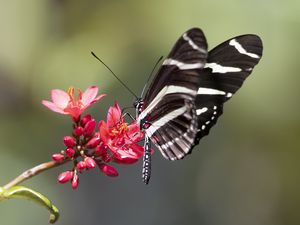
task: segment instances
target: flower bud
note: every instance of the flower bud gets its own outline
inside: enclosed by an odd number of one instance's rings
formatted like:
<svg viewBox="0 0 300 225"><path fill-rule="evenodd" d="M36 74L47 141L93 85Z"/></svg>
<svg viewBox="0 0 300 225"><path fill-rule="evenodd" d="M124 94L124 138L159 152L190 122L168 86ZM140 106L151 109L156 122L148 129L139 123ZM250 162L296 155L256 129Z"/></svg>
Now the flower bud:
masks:
<svg viewBox="0 0 300 225"><path fill-rule="evenodd" d="M90 139L86 145L86 147L92 149L96 147L96 146L100 144L101 140L99 135L94 136L92 139Z"/></svg>
<svg viewBox="0 0 300 225"><path fill-rule="evenodd" d="M108 146L104 144L100 144L102 145L98 145L95 150L95 153L99 156L101 156L107 152L108 148Z"/></svg>
<svg viewBox="0 0 300 225"><path fill-rule="evenodd" d="M70 136L65 136L63 140L66 147L71 148L73 148L75 146L76 142L74 138Z"/></svg>
<svg viewBox="0 0 300 225"><path fill-rule="evenodd" d="M75 150L72 148L67 148L66 151L65 150L67 156L71 158L75 155Z"/></svg>
<svg viewBox="0 0 300 225"><path fill-rule="evenodd" d="M83 133L83 128L79 126L75 128L74 131L75 136L81 136Z"/></svg>
<svg viewBox="0 0 300 225"><path fill-rule="evenodd" d="M83 130L83 135L86 136L91 136L93 133L96 126L96 120L92 119L86 123Z"/></svg>
<svg viewBox="0 0 300 225"><path fill-rule="evenodd" d="M65 158L64 155L60 154L53 154L52 157L53 160L57 162L62 162L64 159Z"/></svg>
<svg viewBox="0 0 300 225"><path fill-rule="evenodd" d="M89 120L90 121L92 118L90 114L85 115L81 120L80 123L83 128Z"/></svg>
<svg viewBox="0 0 300 225"><path fill-rule="evenodd" d="M66 171L64 172L60 174L59 174L58 178L58 182L61 183L65 183L71 180L72 179L74 174L73 171Z"/></svg>
<svg viewBox="0 0 300 225"><path fill-rule="evenodd" d="M77 174L75 173L72 180L71 184L73 189L76 189L78 186L79 182L79 178Z"/></svg>
<svg viewBox="0 0 300 225"><path fill-rule="evenodd" d="M90 157L86 157L84 160L84 161L86 164L87 168L91 169L96 167L96 163L94 159Z"/></svg>
<svg viewBox="0 0 300 225"><path fill-rule="evenodd" d="M113 177L117 177L119 175L117 170L113 167L109 165L105 164L101 164L99 167L101 171L107 175L108 176Z"/></svg>
<svg viewBox="0 0 300 225"><path fill-rule="evenodd" d="M109 162L113 159L112 158L108 153L104 153L102 156L102 160L105 162Z"/></svg>
<svg viewBox="0 0 300 225"><path fill-rule="evenodd" d="M87 166L85 162L83 161L81 161L76 164L77 169L81 172L85 169L86 169Z"/></svg>

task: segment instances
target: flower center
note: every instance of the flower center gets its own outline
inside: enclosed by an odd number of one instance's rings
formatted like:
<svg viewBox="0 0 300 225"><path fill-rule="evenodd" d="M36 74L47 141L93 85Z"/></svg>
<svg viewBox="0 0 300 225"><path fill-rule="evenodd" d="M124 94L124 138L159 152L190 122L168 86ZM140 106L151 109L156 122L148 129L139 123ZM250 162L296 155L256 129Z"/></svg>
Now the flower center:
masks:
<svg viewBox="0 0 300 225"><path fill-rule="evenodd" d="M110 134L113 136L118 136L118 135L126 133L128 130L128 124L126 123L119 123L111 129Z"/></svg>
<svg viewBox="0 0 300 225"><path fill-rule="evenodd" d="M81 91L79 89L78 92L78 96L76 100L74 94L75 90L74 92L74 87L70 87L67 92L70 98L69 102L68 103L68 108L78 108L78 109L82 108L83 105L81 101L82 95Z"/></svg>

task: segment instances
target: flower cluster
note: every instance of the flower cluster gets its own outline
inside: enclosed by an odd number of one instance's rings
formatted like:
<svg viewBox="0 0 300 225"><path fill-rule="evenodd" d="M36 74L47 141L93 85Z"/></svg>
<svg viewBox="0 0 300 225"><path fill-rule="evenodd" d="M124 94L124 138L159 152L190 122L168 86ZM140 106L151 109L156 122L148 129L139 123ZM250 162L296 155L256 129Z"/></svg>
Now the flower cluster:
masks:
<svg viewBox="0 0 300 225"><path fill-rule="evenodd" d="M58 153L52 155L52 159L57 162L73 161L73 168L58 175L58 182L62 183L71 182L72 188L77 189L79 182L78 174L97 167L106 175L112 177L118 176L118 171L109 163L128 164L134 163L143 156L144 148L137 143L143 138L143 133L134 120L131 124L127 123L122 116L122 111L117 103L113 106L109 108L106 121L100 121L97 127L97 122L90 114L82 115L86 108L100 100L105 94L97 96L98 92L98 87L92 86L82 93L79 89L77 99L74 95L74 88L70 88L67 93L61 90L56 89L51 92L52 102L43 100L42 103L54 112L71 116L73 123L73 128L72 135L63 137L65 149Z"/></svg>

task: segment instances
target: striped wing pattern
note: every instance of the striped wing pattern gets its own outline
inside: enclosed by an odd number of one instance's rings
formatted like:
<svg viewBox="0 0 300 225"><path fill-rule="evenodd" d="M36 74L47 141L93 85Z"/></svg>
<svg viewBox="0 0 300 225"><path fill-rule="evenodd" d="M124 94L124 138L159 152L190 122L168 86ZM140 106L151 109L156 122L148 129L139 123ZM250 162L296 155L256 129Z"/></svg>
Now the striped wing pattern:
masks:
<svg viewBox="0 0 300 225"><path fill-rule="evenodd" d="M152 125L146 130L146 135L151 138L152 141L157 147L165 158L171 160L175 160L183 158L190 150L194 142L197 132L197 118L195 109L195 105L193 103L193 98L196 96L188 96L182 95L181 100L177 94L170 94L165 96L159 104L157 109L153 111L150 115Z"/></svg>
<svg viewBox="0 0 300 225"><path fill-rule="evenodd" d="M207 54L207 47L206 40L202 31L197 28L193 28L182 35L176 43L168 57L163 62L161 67L149 88L144 99L144 110L138 116L138 123L149 122L150 126L145 130L146 134L157 147L165 158L171 160L175 160L183 158L189 152L193 145L197 132L197 119L195 101L200 80L199 75L206 62Z"/></svg>
<svg viewBox="0 0 300 225"><path fill-rule="evenodd" d="M194 28L189 30L181 36L166 59L163 62L161 67L156 75L147 92L144 99L144 107L137 117L137 122L142 125L146 123L150 125L144 128L147 135L160 151L165 158L169 160L176 160L181 159L191 152L194 146L198 144L201 138L209 133L209 131L223 111L223 105L242 85L262 56L262 41L258 36L250 34L235 37L224 42L207 53L207 46L205 37L202 31L198 28ZM149 181L149 174L146 183Z"/></svg>
<svg viewBox="0 0 300 225"><path fill-rule="evenodd" d="M216 123L218 118L223 113L223 104L232 97L235 92L241 87L244 81L250 74L255 66L259 61L262 55L262 50L263 48L261 39L255 35L250 34L235 37L226 41L209 51L207 62L200 75L200 87L199 87L196 99L196 110L198 118L198 132L195 141L194 146L198 144L201 138L209 133L210 128Z"/></svg>
<svg viewBox="0 0 300 225"><path fill-rule="evenodd" d="M146 94L144 99L145 103L145 108L151 102L164 87L171 85L179 86L188 88L193 90L197 90L199 86L199 75L204 66L206 62L207 56L207 45L205 37L202 31L198 28L193 28L184 33L177 41L168 56L163 62L160 68L150 86Z"/></svg>

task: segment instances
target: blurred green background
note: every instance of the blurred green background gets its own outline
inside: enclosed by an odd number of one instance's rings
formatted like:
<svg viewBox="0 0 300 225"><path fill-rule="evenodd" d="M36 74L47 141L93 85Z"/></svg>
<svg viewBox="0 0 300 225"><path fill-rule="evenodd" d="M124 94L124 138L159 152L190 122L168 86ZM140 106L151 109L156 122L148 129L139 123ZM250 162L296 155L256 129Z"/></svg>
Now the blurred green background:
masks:
<svg viewBox="0 0 300 225"><path fill-rule="evenodd" d="M300 225L300 154L299 77L300 31L300 1L260 0L245 0L209 1L199 0L179 1L169 0L159 1L57 0L0 0L0 152L0 179L2 186L22 171L50 159L51 154L63 148L62 137L71 131L69 118L50 112L40 104L42 99L49 99L50 90L54 88L66 89L71 85L83 89L91 85L99 85L101 93L108 93L107 97L89 111L98 118L104 118L106 110L117 100L123 107L132 105L133 98L112 76L107 70L90 55L91 49L107 63L134 92L140 93L149 73L160 55L166 56L179 36L191 27L201 27L206 35L210 48L231 37L247 33L256 33L262 38L264 45L263 58L241 90L225 107L225 112L208 137L204 138L192 155L181 161L174 163L164 160L158 151L153 156L153 173L150 185L146 187L141 180L141 162L130 166L119 166L120 176L115 179L106 177L97 170L81 175L79 189L74 192L69 185L61 185L56 182L57 173L70 166L53 169L23 184L45 193L61 210L62 215L57 224L154 225L175 225L190 224L213 225ZM0 225L37 224L47 224L48 212L34 203L18 200L0 202Z"/></svg>

